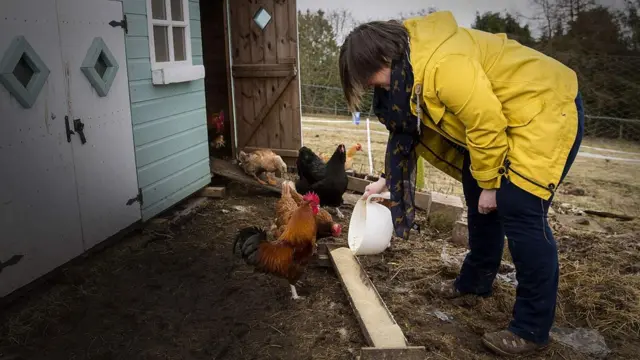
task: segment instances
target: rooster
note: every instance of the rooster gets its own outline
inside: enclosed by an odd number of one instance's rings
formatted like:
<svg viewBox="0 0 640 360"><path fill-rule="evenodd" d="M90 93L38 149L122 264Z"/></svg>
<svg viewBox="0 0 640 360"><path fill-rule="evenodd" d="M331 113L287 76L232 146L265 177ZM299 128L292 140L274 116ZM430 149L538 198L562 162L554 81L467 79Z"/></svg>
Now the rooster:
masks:
<svg viewBox="0 0 640 360"><path fill-rule="evenodd" d="M299 151L299 155L296 163L297 165L299 178L295 185L296 190L300 193L305 193L311 190L319 195L321 205L334 208L337 217L342 219L344 216L340 211L338 207L342 205L343 201L342 196L347 191L348 179L345 169L346 152L344 144L340 144L336 149L326 165L314 152L303 146Z"/></svg>
<svg viewBox="0 0 640 360"><path fill-rule="evenodd" d="M283 159L271 150L267 149L259 149L250 153L246 153L240 150L238 157L239 165L247 175L251 176L263 185L269 184L272 185L277 185L276 180L271 176L275 172L280 172L280 176L287 172L287 166ZM267 182L265 182L257 176L264 172L267 172Z"/></svg>
<svg viewBox="0 0 640 360"><path fill-rule="evenodd" d="M360 143L356 143L356 144L352 146L347 150L346 157L345 166L345 170L352 170L353 166L353 159L357 151L362 151L362 146ZM330 159L330 155L325 153L320 153L319 156L325 163Z"/></svg>
<svg viewBox="0 0 640 360"><path fill-rule="evenodd" d="M207 122L207 127L210 135L215 134L214 140L210 141L210 145L218 149L225 146L225 142L223 133L224 131L224 123L225 119L223 109L218 114L214 114L208 117Z"/></svg>
<svg viewBox="0 0 640 360"><path fill-rule="evenodd" d="M303 198L303 203L292 212L284 230L277 240L271 242L267 240L267 232L263 229L255 226L243 228L238 231L233 244L233 252L240 255L248 265L253 266L257 271L275 275L288 280L293 300L300 299L295 286L305 270L311 258L316 246L316 222L315 218L319 209L319 197L313 193L307 193Z"/></svg>
<svg viewBox="0 0 640 360"><path fill-rule="evenodd" d="M276 204L276 217L275 222L271 229L273 236L277 238L284 230L291 215L296 208L304 203L303 196L296 192L294 183L290 181L285 181L282 185L282 196ZM316 224L317 228L316 239L320 239L328 237L340 237L342 230L342 225L334 222L332 216L324 209L320 208L316 218Z"/></svg>

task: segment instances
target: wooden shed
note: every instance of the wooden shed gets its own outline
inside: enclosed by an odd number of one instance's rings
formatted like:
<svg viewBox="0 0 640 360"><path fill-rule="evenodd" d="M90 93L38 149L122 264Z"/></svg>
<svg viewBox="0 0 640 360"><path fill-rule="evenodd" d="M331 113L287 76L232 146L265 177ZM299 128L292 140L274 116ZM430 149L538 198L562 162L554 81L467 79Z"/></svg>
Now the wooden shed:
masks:
<svg viewBox="0 0 640 360"><path fill-rule="evenodd" d="M293 162L302 143L298 45L296 0L264 0L234 1L212 0L201 3L201 13L204 62L207 72L205 83L208 109L212 112L223 110L232 115L228 134L231 145L226 155L235 155L240 150L250 151L260 147L271 148L288 162Z"/></svg>
<svg viewBox="0 0 640 360"><path fill-rule="evenodd" d="M156 216L210 183L208 116L223 110L226 114L227 155L234 155L239 148L273 147L284 156L294 157L301 140L297 45L296 1L290 0L2 0L0 8L0 192L0 298L11 293L106 240Z"/></svg>

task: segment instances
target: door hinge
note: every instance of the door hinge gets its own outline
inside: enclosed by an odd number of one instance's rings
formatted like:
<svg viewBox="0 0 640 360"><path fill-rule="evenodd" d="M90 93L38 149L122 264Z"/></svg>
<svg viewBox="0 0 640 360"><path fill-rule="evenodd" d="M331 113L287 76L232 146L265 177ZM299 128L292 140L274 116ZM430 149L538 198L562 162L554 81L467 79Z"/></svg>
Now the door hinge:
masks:
<svg viewBox="0 0 640 360"><path fill-rule="evenodd" d="M25 255L13 255L11 258L5 261L4 262L0 261L0 273L6 268L17 264L21 261L24 256Z"/></svg>
<svg viewBox="0 0 640 360"><path fill-rule="evenodd" d="M113 20L109 22L109 25L113 27L122 27L124 30L125 34L128 34L128 24L126 15L124 15L123 18L123 20L119 21Z"/></svg>
<svg viewBox="0 0 640 360"><path fill-rule="evenodd" d="M138 202L142 205L143 203L143 199L142 190L140 187L138 190L138 194L134 197L128 200L126 204L128 206L132 205L133 203Z"/></svg>

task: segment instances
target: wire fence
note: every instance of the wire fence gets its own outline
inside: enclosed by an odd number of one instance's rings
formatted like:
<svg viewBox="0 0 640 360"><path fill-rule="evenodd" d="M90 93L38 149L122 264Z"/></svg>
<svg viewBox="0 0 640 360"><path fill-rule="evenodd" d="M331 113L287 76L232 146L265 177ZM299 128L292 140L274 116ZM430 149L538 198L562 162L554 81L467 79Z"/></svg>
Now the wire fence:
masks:
<svg viewBox="0 0 640 360"><path fill-rule="evenodd" d="M582 56L570 53L556 53L552 56L572 68L578 75L580 87L585 106L585 136L597 138L617 139L635 142L640 142L640 57L622 56ZM341 88L336 86L308 83L303 76L302 93L302 112L306 115L330 115L338 117L350 117ZM369 109L371 102L371 93L364 97L362 109ZM331 78L335 79L337 69L326 69L327 79Z"/></svg>

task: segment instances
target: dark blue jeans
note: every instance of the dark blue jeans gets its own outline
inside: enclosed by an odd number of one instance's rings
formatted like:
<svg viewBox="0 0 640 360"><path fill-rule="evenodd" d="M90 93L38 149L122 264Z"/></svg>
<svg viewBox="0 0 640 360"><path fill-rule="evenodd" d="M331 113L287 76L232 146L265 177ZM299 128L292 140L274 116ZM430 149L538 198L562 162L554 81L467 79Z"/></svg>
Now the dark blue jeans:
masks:
<svg viewBox="0 0 640 360"><path fill-rule="evenodd" d="M557 246L547 220L548 209L553 197L546 201L519 188L504 178L497 193L497 211L485 215L478 212L478 201L482 190L470 173L470 158L466 153L463 171L463 189L468 208L469 252L465 259L460 273L454 284L459 292L487 296L491 295L492 285L498 271L503 251L505 232L508 239L508 246L516 268L516 277L518 281L513 317L509 327L512 332L525 339L540 344L546 344L549 339L549 332L554 321L558 286L559 272ZM582 140L584 128L584 111L580 94L576 98L576 105L578 112L578 129L575 141L568 157L561 179L564 179L576 157Z"/></svg>

